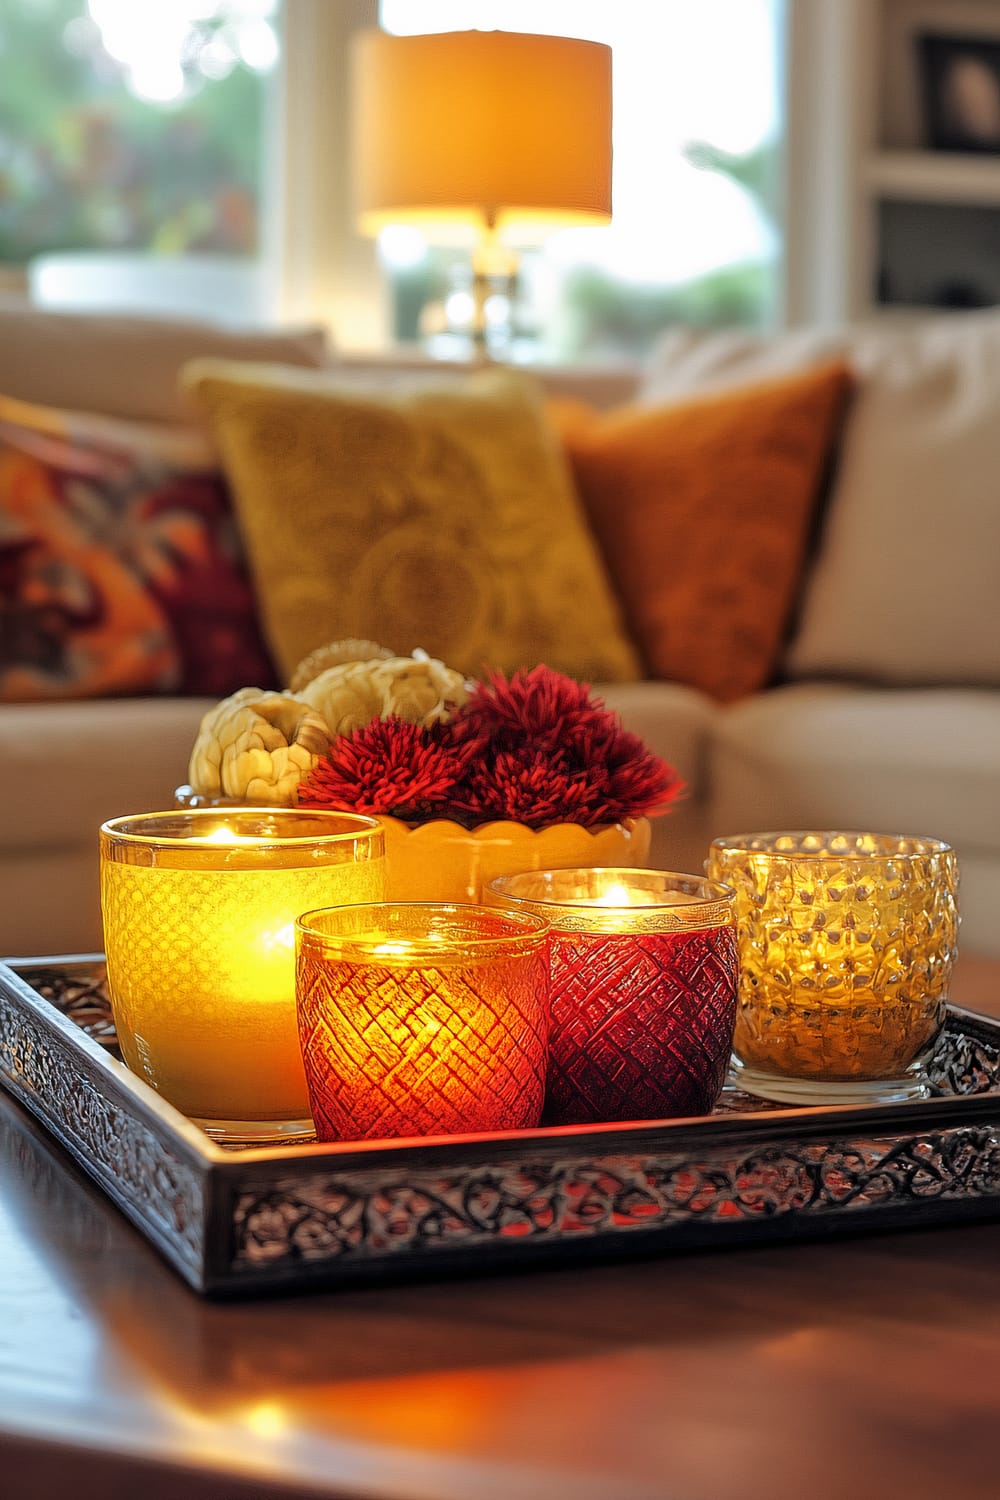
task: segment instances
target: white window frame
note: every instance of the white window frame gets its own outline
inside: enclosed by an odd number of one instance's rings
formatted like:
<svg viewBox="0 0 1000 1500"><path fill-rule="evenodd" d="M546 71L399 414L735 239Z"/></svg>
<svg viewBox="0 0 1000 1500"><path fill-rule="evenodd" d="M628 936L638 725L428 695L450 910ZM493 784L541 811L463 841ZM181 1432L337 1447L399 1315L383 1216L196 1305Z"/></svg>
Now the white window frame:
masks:
<svg viewBox="0 0 1000 1500"><path fill-rule="evenodd" d="M267 304L274 322L327 326L334 346L345 351L387 352L392 346L390 289L378 263L376 243L354 232L349 167L350 116L349 57L353 34L379 26L379 0L282 0L282 60L270 91L264 133L259 258L268 286ZM868 223L859 196L859 157L872 111L873 0L786 0L783 184L784 215L782 286L776 317L778 325L840 321L865 304ZM0 289L26 290L26 275L21 268L0 268Z"/></svg>
<svg viewBox="0 0 1000 1500"><path fill-rule="evenodd" d="M337 349L384 349L390 341L388 292L378 267L375 242L361 238L353 228L349 171L349 54L351 37L358 31L378 26L378 0L284 0L282 23L283 63L275 93L275 128L267 132L270 160L266 162L260 255L275 271L275 313L280 322L325 324Z"/></svg>
<svg viewBox="0 0 1000 1500"><path fill-rule="evenodd" d="M837 324L863 313L870 295L866 273L871 229L860 192L863 148L874 112L874 56L879 0L786 0L783 196L784 221L782 325Z"/></svg>
<svg viewBox="0 0 1000 1500"><path fill-rule="evenodd" d="M336 346L344 350L386 351L391 345L390 298L373 243L354 232L349 175L349 49L355 31L378 27L378 0L283 0L283 66L275 94L276 128L270 131L261 254L275 270L275 314L281 321L325 323ZM869 0L787 0L783 158L784 240L777 325L841 320L856 300L861 224L854 194L858 140L866 110L859 110L855 91L865 42L870 39Z"/></svg>

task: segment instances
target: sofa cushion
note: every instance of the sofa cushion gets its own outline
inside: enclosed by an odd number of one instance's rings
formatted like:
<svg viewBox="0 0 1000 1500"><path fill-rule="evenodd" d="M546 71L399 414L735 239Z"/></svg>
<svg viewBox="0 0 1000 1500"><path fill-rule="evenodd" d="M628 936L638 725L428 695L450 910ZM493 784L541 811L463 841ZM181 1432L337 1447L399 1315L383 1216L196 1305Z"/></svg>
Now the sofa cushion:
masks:
<svg viewBox="0 0 1000 1500"><path fill-rule="evenodd" d="M1000 491L995 476L1000 468L1000 312L988 310L823 330L801 329L771 337L754 332L672 332L659 344L642 375L641 398L646 403L696 390L715 390L805 367L839 353L849 360L858 383L844 435L818 556L808 581L787 667L792 678L845 677L902 686L1000 683Z"/></svg>
<svg viewBox="0 0 1000 1500"><path fill-rule="evenodd" d="M840 676L901 685L969 684L1000 685L1000 317L916 327L867 355L859 396L848 423L819 555L803 600L800 624L787 661L792 677Z"/></svg>
<svg viewBox="0 0 1000 1500"><path fill-rule="evenodd" d="M0 856L5 900L0 905L0 956L100 951L102 946L98 834L101 823L116 816L171 808L175 788L186 780L189 752L210 699L148 699L93 702L13 704L0 708Z"/></svg>
<svg viewBox="0 0 1000 1500"><path fill-rule="evenodd" d="M851 384L845 365L836 363L776 381L662 406L625 408L587 423L578 412L562 409L560 423L571 465L635 637L652 676L686 683L721 701L732 701L760 689L772 676L797 590L812 518Z"/></svg>
<svg viewBox="0 0 1000 1500"><path fill-rule="evenodd" d="M206 440L194 432L58 411L0 397L0 699L9 701L165 691L221 696L244 684L269 685L275 677L256 622L256 608L223 479Z"/></svg>
<svg viewBox="0 0 1000 1500"><path fill-rule="evenodd" d="M171 808L175 788L186 781L189 756L201 721L212 700L167 698L5 705L0 712L0 854L18 850L53 851L78 849L91 838L96 881L99 824L114 816Z"/></svg>
<svg viewBox="0 0 1000 1500"><path fill-rule="evenodd" d="M651 751L675 767L685 783L681 796L672 804L667 815L652 819L650 861L651 867L689 873L702 873L709 843L706 809L708 800L707 767L709 742L716 720L723 711L707 696L681 684L647 681L599 686L595 691L621 720L624 728L639 736Z"/></svg>
<svg viewBox="0 0 1000 1500"><path fill-rule="evenodd" d="M47 310L20 298L0 298L0 393L28 402L148 421L174 423L190 420L191 412L178 383L182 365L199 356L273 361L296 366L316 367L326 363L326 336L321 328L240 330L190 320Z"/></svg>
<svg viewBox="0 0 1000 1500"><path fill-rule="evenodd" d="M400 348L388 355L336 351L331 357L330 368L336 374L337 389L348 389L355 393L383 394L388 390L413 390L428 386L440 386L442 378L464 376L469 373L468 361L434 359L413 346ZM640 370L631 364L614 365L602 362L591 365L531 365L531 374L549 396L562 401L586 404L587 408L610 409L637 398Z"/></svg>
<svg viewBox="0 0 1000 1500"><path fill-rule="evenodd" d="M746 328L704 329L693 327L673 327L660 336L640 370L636 399L644 405L688 399L694 394L715 391L786 377L815 364L850 356L869 325L830 328L800 327L775 333Z"/></svg>
<svg viewBox="0 0 1000 1500"><path fill-rule="evenodd" d="M544 661L557 670L594 681L635 678L639 666L561 456L544 420L541 394L534 382L506 371L486 371L431 388L379 397L338 391L334 375L321 379L277 369L197 361L188 376L190 389L210 420L231 484L257 582L267 634L281 666L289 675L304 655L328 641L351 636L379 640L402 652L421 646L456 669L478 677L486 665L509 672Z"/></svg>
<svg viewBox="0 0 1000 1500"><path fill-rule="evenodd" d="M980 851L1000 857L1000 695L986 690L963 689L883 690L835 684L790 684L725 710L715 722L710 758L711 818L717 835L778 829L839 828L933 836L951 842L959 853Z"/></svg>

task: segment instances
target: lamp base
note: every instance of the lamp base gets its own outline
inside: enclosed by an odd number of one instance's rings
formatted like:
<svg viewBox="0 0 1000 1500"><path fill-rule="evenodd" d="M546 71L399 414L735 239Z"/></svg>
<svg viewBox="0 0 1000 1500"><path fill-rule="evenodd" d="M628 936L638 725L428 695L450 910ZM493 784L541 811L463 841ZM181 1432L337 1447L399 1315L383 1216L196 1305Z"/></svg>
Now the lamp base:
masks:
<svg viewBox="0 0 1000 1500"><path fill-rule="evenodd" d="M190 1116L191 1122L200 1128L213 1140L224 1145L261 1145L291 1141L311 1140L315 1138L315 1127L311 1118L295 1120L225 1120Z"/></svg>
<svg viewBox="0 0 1000 1500"><path fill-rule="evenodd" d="M457 262L451 268L448 288L438 309L443 323L428 330L434 342L446 345L448 354L475 360L502 360L511 354L514 336L514 313L518 292L517 276L514 267L504 273L483 270L467 262Z"/></svg>

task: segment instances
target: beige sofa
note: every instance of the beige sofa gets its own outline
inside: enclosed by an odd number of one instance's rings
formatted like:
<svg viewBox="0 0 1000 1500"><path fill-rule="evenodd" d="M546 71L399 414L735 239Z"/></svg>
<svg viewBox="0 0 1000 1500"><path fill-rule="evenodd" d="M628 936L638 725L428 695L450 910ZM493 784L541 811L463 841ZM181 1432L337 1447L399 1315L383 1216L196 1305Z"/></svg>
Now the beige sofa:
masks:
<svg viewBox="0 0 1000 1500"><path fill-rule="evenodd" d="M699 870L711 836L767 828L860 828L936 835L954 843L962 865L963 951L1000 955L1000 618L1000 322L1000 314L966 314L909 327L788 335L767 341L750 335L672 335L639 374L570 372L546 376L551 388L608 406L629 398L654 403L795 368L837 350L849 354L859 379L817 555L808 576L780 684L725 708L676 682L644 681L601 688L609 705L685 776L687 800L655 827L653 860L664 868ZM150 698L0 705L0 954L72 952L100 947L96 829L108 816L169 805L186 763L206 700ZM111 328L105 320L46 323L49 359L58 362L58 379L48 391L37 349L26 367L2 331L5 319L27 338L27 312L0 308L0 392L79 409L98 387L105 407L132 416L180 417L172 382L161 373L144 384L122 355L122 344L152 361L156 329ZM413 378L412 362L341 361L338 377L364 383ZM192 354L218 352L194 329L171 343L161 363L170 370ZM306 336L297 362L316 363L323 356ZM115 381L108 376L108 342L119 361ZM276 357L256 347L247 358ZM16 382L30 368L30 390Z"/></svg>

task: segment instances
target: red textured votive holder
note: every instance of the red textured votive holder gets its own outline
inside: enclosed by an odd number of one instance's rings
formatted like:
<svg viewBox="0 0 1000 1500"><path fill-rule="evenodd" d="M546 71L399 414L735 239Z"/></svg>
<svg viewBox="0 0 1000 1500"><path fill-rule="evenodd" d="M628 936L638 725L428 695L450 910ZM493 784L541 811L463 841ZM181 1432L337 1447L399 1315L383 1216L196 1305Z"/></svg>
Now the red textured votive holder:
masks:
<svg viewBox="0 0 1000 1500"><path fill-rule="evenodd" d="M300 1041L317 1139L334 1141L508 1130L539 1125L543 1103L549 1018L548 995L547 923L536 915L471 905L378 903L307 912L296 924L296 990Z"/></svg>
<svg viewBox="0 0 1000 1500"><path fill-rule="evenodd" d="M648 870L578 869L530 872L498 878L488 886L487 899L506 908L543 917L552 925L549 938L552 1012L544 1124L559 1124L681 1117L709 1113L718 1100L729 1066L736 1012L737 956L733 892L729 887L689 875Z"/></svg>

